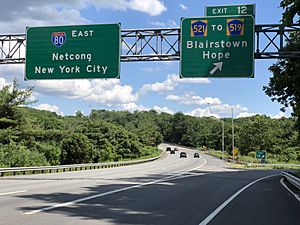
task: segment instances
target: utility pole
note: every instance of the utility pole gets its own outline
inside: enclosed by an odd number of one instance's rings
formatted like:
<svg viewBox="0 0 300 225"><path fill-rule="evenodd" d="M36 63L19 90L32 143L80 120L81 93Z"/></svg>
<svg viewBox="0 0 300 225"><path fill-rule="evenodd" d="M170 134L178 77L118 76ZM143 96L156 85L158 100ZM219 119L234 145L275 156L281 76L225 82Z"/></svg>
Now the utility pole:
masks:
<svg viewBox="0 0 300 225"><path fill-rule="evenodd" d="M232 118L232 150L233 164L234 162L234 125L233 112L233 108L231 108Z"/></svg>
<svg viewBox="0 0 300 225"><path fill-rule="evenodd" d="M222 124L222 158L224 161L224 120L221 120Z"/></svg>

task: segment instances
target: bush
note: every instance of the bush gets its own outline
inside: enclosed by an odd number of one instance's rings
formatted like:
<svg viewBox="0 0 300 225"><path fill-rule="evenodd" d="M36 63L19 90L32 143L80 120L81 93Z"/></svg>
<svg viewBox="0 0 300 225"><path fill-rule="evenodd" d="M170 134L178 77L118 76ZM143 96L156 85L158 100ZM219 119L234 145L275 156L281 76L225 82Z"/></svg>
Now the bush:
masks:
<svg viewBox="0 0 300 225"><path fill-rule="evenodd" d="M49 164L45 157L36 151L31 151L24 146L15 144L13 141L12 143L11 143L7 145L0 145L0 165L4 166L5 167L19 167L38 166L42 166L49 165Z"/></svg>
<svg viewBox="0 0 300 225"><path fill-rule="evenodd" d="M68 138L64 138L62 141L61 146L62 151L61 158L61 163L64 164L74 164L89 163L93 161L94 147L87 137L83 134L73 133L75 134L71 134Z"/></svg>
<svg viewBox="0 0 300 225"><path fill-rule="evenodd" d="M254 151L252 151L248 153L248 156L254 158L256 157L256 152Z"/></svg>
<svg viewBox="0 0 300 225"><path fill-rule="evenodd" d="M37 147L39 153L40 153L45 156L45 157L50 164L53 165L59 165L60 163L61 154L61 150L59 146L57 146L53 143L39 143Z"/></svg>
<svg viewBox="0 0 300 225"><path fill-rule="evenodd" d="M289 148L285 148L281 150L280 155L277 156L280 158L280 161L288 163L291 162L295 162L299 160L300 160L300 148L296 147L287 147Z"/></svg>
<svg viewBox="0 0 300 225"><path fill-rule="evenodd" d="M144 148L143 146L141 153L142 151L142 155L140 156L144 157L146 156L149 157L154 157L159 155L160 154L160 150L159 149L155 147L151 147L145 146Z"/></svg>

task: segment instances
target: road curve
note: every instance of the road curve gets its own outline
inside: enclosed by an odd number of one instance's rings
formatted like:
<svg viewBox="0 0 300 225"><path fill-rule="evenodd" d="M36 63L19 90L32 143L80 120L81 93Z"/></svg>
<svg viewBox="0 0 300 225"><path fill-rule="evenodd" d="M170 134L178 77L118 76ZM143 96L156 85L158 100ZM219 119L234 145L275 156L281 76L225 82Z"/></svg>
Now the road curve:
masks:
<svg viewBox="0 0 300 225"><path fill-rule="evenodd" d="M7 225L64 224L126 224L130 225L137 224L177 224L181 225L196 224L296 224L299 219L300 204L279 182L279 176L274 176L280 171L243 171L229 168L227 164L220 160L201 154L201 158L193 158L193 151L179 146L179 150L175 155L164 152L163 158L153 162L137 165L114 168L53 174L7 177L0 178L0 224ZM216 209L250 183L269 175L273 176L257 182L245 189L224 207L216 213ZM188 158L179 158L179 152L186 151ZM160 148L165 149L167 145L161 144ZM252 216L252 212L259 216Z"/></svg>

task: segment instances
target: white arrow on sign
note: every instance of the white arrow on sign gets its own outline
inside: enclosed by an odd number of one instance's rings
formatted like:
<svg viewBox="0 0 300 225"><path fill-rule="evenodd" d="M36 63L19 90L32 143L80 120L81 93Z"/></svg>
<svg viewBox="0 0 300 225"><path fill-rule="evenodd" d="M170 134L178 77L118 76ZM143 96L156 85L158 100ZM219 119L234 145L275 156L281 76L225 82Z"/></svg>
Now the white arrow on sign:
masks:
<svg viewBox="0 0 300 225"><path fill-rule="evenodd" d="M215 67L210 71L211 76L212 75L219 69L221 72L222 68L223 62L217 62L219 63L214 63Z"/></svg>

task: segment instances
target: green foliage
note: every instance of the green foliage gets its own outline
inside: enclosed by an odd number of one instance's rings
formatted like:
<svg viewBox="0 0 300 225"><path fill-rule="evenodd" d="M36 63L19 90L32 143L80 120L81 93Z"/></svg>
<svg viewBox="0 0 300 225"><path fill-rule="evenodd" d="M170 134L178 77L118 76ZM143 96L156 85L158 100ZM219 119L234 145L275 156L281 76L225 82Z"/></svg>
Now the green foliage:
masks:
<svg viewBox="0 0 300 225"><path fill-rule="evenodd" d="M30 98L32 92L32 88L30 87L24 90L19 90L17 80L14 80L13 84L11 85L4 86L0 91L0 129L2 129L10 127L14 127L17 125L16 124L20 123L22 117L22 113L21 115L18 110L20 105L21 106L27 105L33 102L27 100Z"/></svg>
<svg viewBox="0 0 300 225"><path fill-rule="evenodd" d="M272 101L276 101L283 105L282 112L287 107L291 106L293 110L294 115L297 119L296 126L299 136L298 144L300 145L300 83L300 59L280 59L277 63L272 65L269 69L273 74L273 77L271 77L268 86L264 86L263 89L268 96L270 96ZM285 10L282 16L282 20L284 24L289 25L295 22L299 23L300 6L300 2L297 0L285 0L281 1L280 6ZM290 34L290 39L295 41L294 42L290 42L285 46L285 50L294 52L296 51L300 51L300 39L299 32L295 32Z"/></svg>
<svg viewBox="0 0 300 225"><path fill-rule="evenodd" d="M158 148L149 146L144 146L141 151L142 152L141 156L142 158L150 156L153 157L158 156L159 152Z"/></svg>
<svg viewBox="0 0 300 225"><path fill-rule="evenodd" d="M254 158L256 157L256 152L254 151L252 151L248 153L248 156Z"/></svg>
<svg viewBox="0 0 300 225"><path fill-rule="evenodd" d="M1 166L16 167L37 166L49 165L45 157L41 154L35 151L32 151L25 147L27 146L20 145L13 142L9 143L11 144L5 145L0 144L0 164Z"/></svg>
<svg viewBox="0 0 300 225"><path fill-rule="evenodd" d="M289 163L287 162L294 163L292 162L296 163L300 161L300 148L298 147L293 147L281 148L277 147L277 154L271 154L270 157L275 159L280 162L282 162Z"/></svg>
<svg viewBox="0 0 300 225"><path fill-rule="evenodd" d="M274 130L278 131L280 129L274 129L276 125L273 120L271 120L265 116L255 116L248 119L247 123L242 123L239 130L239 141L238 143L242 154L247 156L249 152L254 151L268 149L268 150L272 148L272 147L276 142L276 135L274 132Z"/></svg>
<svg viewBox="0 0 300 225"><path fill-rule="evenodd" d="M80 111L76 111L75 115L76 117L83 118L84 116L82 112Z"/></svg>
<svg viewBox="0 0 300 225"><path fill-rule="evenodd" d="M300 8L300 2L297 0L282 0L280 4L280 8L281 7L285 10L283 14L282 15L282 22L285 24L292 24L296 22L299 22ZM295 18L296 16L296 20L295 22Z"/></svg>
<svg viewBox="0 0 300 225"><path fill-rule="evenodd" d="M8 144L12 141L16 141L18 138L19 132L14 130L15 129L9 128L5 129L0 129L0 144Z"/></svg>
<svg viewBox="0 0 300 225"><path fill-rule="evenodd" d="M95 145L95 150L93 160L93 162L107 162L112 160L116 160L117 157L115 153L114 152L114 148L112 144L106 139L104 139L96 144L98 145L96 147Z"/></svg>
<svg viewBox="0 0 300 225"><path fill-rule="evenodd" d="M44 156L51 166L52 165L60 165L61 152L61 148L54 143L50 143L41 142L37 144L37 151Z"/></svg>
<svg viewBox="0 0 300 225"><path fill-rule="evenodd" d="M88 163L92 162L93 154L93 145L84 134L79 134L73 133L75 134L70 134L70 136L66 138L63 139L61 145L62 152L61 157L61 163L64 164L75 164Z"/></svg>

